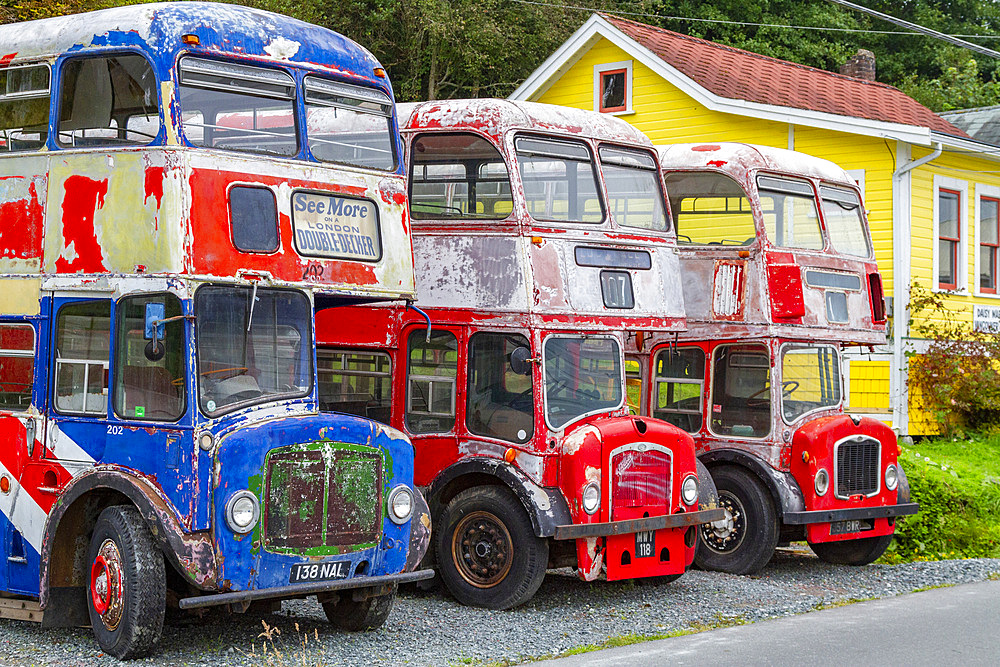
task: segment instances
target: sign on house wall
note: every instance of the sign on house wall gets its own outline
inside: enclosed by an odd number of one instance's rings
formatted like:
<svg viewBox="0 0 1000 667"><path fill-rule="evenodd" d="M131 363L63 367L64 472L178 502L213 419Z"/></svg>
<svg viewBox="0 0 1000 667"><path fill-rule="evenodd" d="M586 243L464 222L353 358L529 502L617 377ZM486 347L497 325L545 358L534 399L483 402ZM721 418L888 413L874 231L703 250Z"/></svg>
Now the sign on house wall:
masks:
<svg viewBox="0 0 1000 667"><path fill-rule="evenodd" d="M1000 306L975 305L973 318L974 330L978 331L994 333L1000 333Z"/></svg>

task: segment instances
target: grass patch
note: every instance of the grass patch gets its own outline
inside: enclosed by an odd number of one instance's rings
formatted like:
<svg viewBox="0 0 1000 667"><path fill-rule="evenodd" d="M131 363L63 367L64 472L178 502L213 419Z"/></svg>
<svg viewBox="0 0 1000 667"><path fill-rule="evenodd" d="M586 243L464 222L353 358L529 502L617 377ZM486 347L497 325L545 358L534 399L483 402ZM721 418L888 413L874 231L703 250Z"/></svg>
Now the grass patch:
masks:
<svg viewBox="0 0 1000 667"><path fill-rule="evenodd" d="M857 603L875 600L879 598L875 597L869 597L861 598L854 597L828 603L824 602L816 603L813 607L814 610L823 610L849 606Z"/></svg>
<svg viewBox="0 0 1000 667"><path fill-rule="evenodd" d="M711 630L747 624L747 620L741 616L724 616L718 612L710 623L693 623L688 627L664 633L644 634L631 633L624 635L612 637L602 642L574 647L558 654L553 654L531 658L532 662L561 657L565 657L640 643L689 635Z"/></svg>
<svg viewBox="0 0 1000 667"><path fill-rule="evenodd" d="M900 460L910 483L912 499L920 504L920 514L903 519L897 526L895 540L882 560L891 563L919 560L935 560L951 558L1000 557L1000 434L924 440L903 448Z"/></svg>

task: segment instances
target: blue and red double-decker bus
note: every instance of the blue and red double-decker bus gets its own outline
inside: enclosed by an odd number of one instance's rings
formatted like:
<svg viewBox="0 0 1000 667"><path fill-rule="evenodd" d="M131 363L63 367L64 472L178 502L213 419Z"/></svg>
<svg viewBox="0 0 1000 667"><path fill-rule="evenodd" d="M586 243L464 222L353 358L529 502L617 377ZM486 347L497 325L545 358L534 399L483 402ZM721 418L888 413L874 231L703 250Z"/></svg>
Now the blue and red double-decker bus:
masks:
<svg viewBox="0 0 1000 667"><path fill-rule="evenodd" d="M159 637L167 601L184 609L221 604L240 612L257 603L316 594L332 623L350 629L377 627L390 611L397 583L428 576L416 570L430 539L427 507L413 484L413 448L402 432L364 418L318 412L314 335L315 312L348 304L415 295L401 150L391 88L382 67L366 50L334 32L270 13L208 2L134 6L0 27L0 556L0 616L38 620L49 626L91 625L104 651L122 658L148 653Z"/></svg>

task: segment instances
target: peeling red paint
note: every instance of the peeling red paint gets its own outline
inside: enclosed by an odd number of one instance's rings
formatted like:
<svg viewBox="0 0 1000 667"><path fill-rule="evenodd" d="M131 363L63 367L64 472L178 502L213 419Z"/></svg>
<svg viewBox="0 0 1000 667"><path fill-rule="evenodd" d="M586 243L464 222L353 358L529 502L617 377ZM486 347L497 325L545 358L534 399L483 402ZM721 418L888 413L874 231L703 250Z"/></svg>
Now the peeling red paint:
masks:
<svg viewBox="0 0 1000 667"><path fill-rule="evenodd" d="M0 67L7 67L17 55L16 51L15 53L6 54L0 58Z"/></svg>
<svg viewBox="0 0 1000 667"><path fill-rule="evenodd" d="M4 220L3 230L0 234L0 257L23 259L42 257L42 240L43 210L38 198L35 182L30 182L29 187L29 198L0 203L0 220Z"/></svg>
<svg viewBox="0 0 1000 667"><path fill-rule="evenodd" d="M76 255L72 260L61 256L54 262L58 272L74 272L95 273L108 271L103 259L101 247L97 240L94 222L95 212L103 207L108 188L108 179L98 181L82 176L74 175L66 179L64 186L65 193L62 206L64 247L68 248L72 244Z"/></svg>
<svg viewBox="0 0 1000 667"><path fill-rule="evenodd" d="M157 209L161 206L163 195L164 167L147 167L145 171L144 196L144 205L151 196L156 198Z"/></svg>
<svg viewBox="0 0 1000 667"><path fill-rule="evenodd" d="M724 160L713 160L706 163L710 166L721 168L722 167L728 163Z"/></svg>

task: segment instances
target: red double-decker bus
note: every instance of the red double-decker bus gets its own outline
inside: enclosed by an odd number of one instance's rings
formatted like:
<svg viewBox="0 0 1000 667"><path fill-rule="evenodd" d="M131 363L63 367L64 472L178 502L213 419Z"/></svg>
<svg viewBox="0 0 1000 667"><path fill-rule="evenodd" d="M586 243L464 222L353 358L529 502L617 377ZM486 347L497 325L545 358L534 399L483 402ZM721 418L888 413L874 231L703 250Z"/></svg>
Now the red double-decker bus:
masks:
<svg viewBox="0 0 1000 667"><path fill-rule="evenodd" d="M704 568L746 574L762 569L779 542L806 539L822 560L863 565L878 558L891 542L897 517L918 511L899 463L896 436L887 425L870 417L845 414L842 390L842 352L848 346L884 344L886 320L881 278L875 262L861 192L848 174L831 162L791 151L741 144L666 146L660 153L679 246L688 328L677 337L656 334L641 357L642 413L661 418L691 433L697 444L699 458L711 471L726 518L702 529L697 561Z"/></svg>
<svg viewBox="0 0 1000 667"><path fill-rule="evenodd" d="M571 565L588 581L605 571L608 579L680 575L693 559L697 525L723 516L719 509L698 509L711 504L712 486L704 472L699 476L690 435L660 420L629 415L625 352L641 347L648 332L678 332L685 324L677 261L656 155L647 137L622 121L579 110L497 100L427 102L400 112L408 167L418 306L354 308L349 319L338 312L317 319L322 409L356 413L392 424L410 435L416 451L415 475L432 509L436 558L444 584L463 603L502 609L532 597L548 567Z"/></svg>

